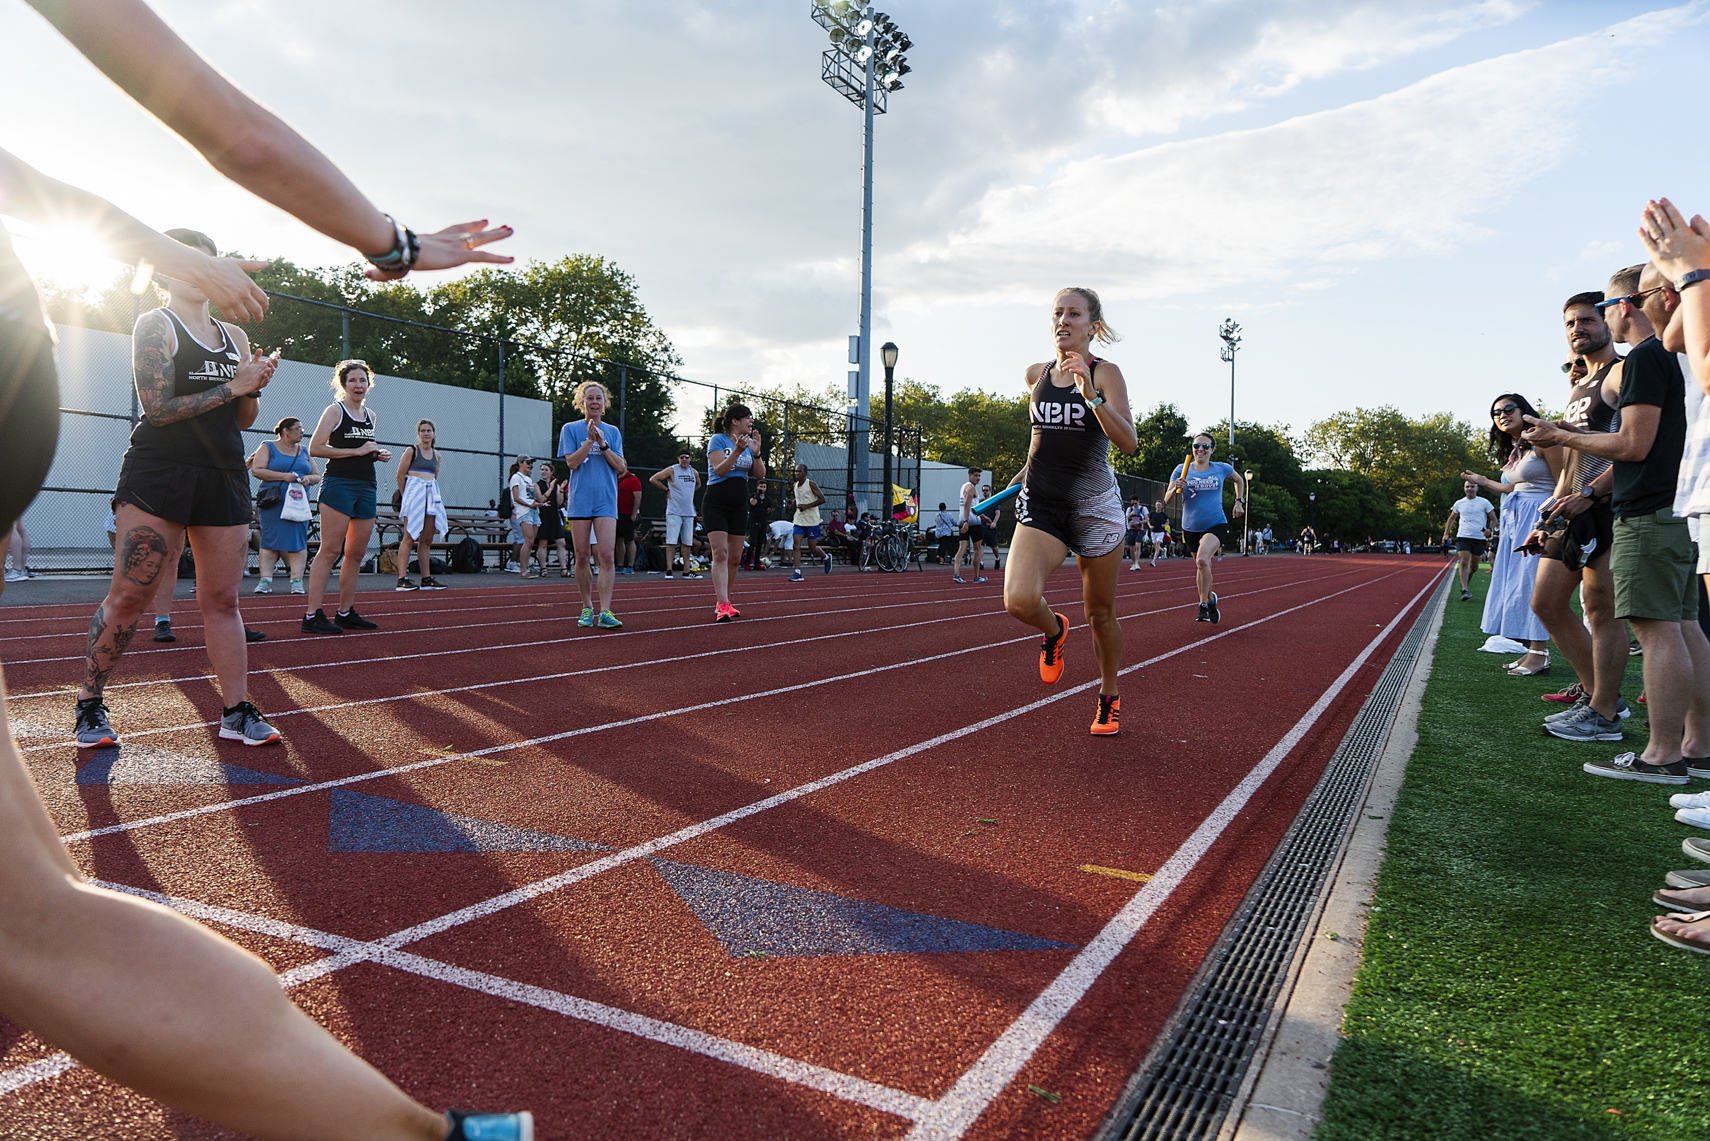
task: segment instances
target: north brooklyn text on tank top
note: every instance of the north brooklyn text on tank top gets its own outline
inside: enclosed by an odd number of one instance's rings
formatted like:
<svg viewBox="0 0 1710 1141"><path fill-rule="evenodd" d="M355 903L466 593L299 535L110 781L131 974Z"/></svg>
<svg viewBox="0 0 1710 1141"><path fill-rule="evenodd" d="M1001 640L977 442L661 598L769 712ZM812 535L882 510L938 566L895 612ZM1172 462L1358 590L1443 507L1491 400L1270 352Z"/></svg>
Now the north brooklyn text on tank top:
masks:
<svg viewBox="0 0 1710 1141"><path fill-rule="evenodd" d="M237 423L238 407L234 399L191 418L163 426L156 426L144 418L138 422L131 435L131 453L196 467L241 470L246 466L241 432ZM171 308L162 309L175 330L177 345L173 358L173 397L193 396L234 379L242 356L224 323L215 322L221 339L216 347L201 345Z"/></svg>

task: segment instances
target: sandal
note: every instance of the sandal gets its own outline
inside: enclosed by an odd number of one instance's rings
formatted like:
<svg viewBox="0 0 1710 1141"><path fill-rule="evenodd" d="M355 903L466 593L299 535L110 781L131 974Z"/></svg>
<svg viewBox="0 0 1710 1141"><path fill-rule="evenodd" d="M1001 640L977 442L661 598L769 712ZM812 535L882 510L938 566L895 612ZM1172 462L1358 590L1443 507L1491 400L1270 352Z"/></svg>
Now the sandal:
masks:
<svg viewBox="0 0 1710 1141"><path fill-rule="evenodd" d="M1522 677L1542 676L1551 672L1551 663L1549 650L1547 649L1542 652L1544 658L1542 665L1529 670L1520 668L1517 661L1507 672L1509 676Z"/></svg>
<svg viewBox="0 0 1710 1141"><path fill-rule="evenodd" d="M1670 921L1678 923L1694 923L1710 918L1710 911L1695 912L1658 917L1651 922L1650 930L1654 937L1672 946L1702 954L1710 954L1710 939L1703 941L1688 939L1681 935L1659 929L1657 924L1664 921Z"/></svg>
<svg viewBox="0 0 1710 1141"><path fill-rule="evenodd" d="M1651 900L1654 904L1674 912L1694 912L1702 910L1703 904L1668 898L1672 895L1680 895L1682 891L1667 889L1660 889L1654 893Z"/></svg>

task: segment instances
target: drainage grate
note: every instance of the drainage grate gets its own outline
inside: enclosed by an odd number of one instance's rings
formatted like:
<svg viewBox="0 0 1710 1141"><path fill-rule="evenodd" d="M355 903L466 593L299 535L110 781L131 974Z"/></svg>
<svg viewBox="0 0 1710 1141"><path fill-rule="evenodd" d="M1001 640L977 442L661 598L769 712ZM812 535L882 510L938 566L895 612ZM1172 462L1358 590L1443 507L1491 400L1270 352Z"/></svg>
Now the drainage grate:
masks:
<svg viewBox="0 0 1710 1141"><path fill-rule="evenodd" d="M1302 938L1395 717L1433 614L1447 598L1447 577L1415 621L1331 759L1321 779L1201 971L1197 986L1182 1004L1167 1036L1136 1075L1099 1136L1122 1141L1199 1141L1216 1135L1254 1054Z"/></svg>

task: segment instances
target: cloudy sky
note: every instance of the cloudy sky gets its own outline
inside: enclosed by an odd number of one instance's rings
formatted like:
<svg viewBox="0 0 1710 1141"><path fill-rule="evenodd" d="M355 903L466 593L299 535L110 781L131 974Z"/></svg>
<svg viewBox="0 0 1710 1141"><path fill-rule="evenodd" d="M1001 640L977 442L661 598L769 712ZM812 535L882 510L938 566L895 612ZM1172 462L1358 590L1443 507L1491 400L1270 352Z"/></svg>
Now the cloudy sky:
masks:
<svg viewBox="0 0 1710 1141"><path fill-rule="evenodd" d="M1667 193L1686 209L1710 212L1703 61L1710 56L1710 1L1663 8L1653 3L1221 0L1190 4L1081 0L895 0L889 14L914 39L913 73L876 125L875 339L901 345L899 373L950 390L1015 391L1024 365L1049 356L1048 304L1062 284L1096 287L1123 340L1108 351L1125 369L1137 409L1174 400L1197 426L1228 415L1228 370L1218 359L1217 323L1230 315L1244 325L1237 415L1295 427L1357 404L1394 403L1410 414L1451 411L1481 424L1490 396L1513 389L1561 404L1559 302L1642 257L1634 232L1644 199ZM823 33L808 17L809 2L492 3L161 0L157 10L221 69L323 148L382 207L421 229L482 216L517 226L509 253L548 261L573 252L605 254L636 276L644 303L685 357L685 375L726 384L841 384L859 308L860 113L818 80ZM0 146L161 226L196 225L233 247L319 266L348 254L218 177L101 77L21 2L0 6ZM21 240L20 251L41 272L68 274L69 244Z"/></svg>

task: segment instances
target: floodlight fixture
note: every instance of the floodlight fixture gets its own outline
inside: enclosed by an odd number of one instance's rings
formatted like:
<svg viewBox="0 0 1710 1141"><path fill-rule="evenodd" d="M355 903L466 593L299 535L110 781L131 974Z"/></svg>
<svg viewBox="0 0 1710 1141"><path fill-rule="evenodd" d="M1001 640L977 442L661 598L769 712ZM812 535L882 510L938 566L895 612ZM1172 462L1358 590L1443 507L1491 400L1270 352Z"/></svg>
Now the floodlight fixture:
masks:
<svg viewBox="0 0 1710 1141"><path fill-rule="evenodd" d="M1231 375L1231 408L1229 420L1229 445L1232 450L1235 445L1235 366L1236 354L1241 344L1241 326L1229 317L1219 326L1219 336L1223 343L1220 353L1220 359L1230 365Z"/></svg>

